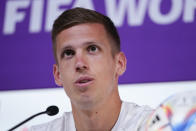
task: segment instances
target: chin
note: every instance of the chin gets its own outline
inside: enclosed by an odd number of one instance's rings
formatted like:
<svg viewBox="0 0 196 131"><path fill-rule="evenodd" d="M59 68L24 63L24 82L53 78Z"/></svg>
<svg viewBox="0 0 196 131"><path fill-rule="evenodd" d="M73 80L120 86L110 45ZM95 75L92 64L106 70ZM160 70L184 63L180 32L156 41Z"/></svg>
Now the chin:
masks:
<svg viewBox="0 0 196 131"><path fill-rule="evenodd" d="M76 102L78 106L79 104L80 108L84 109L88 110L86 109L91 109L95 104L96 103L94 99L91 98L93 97L85 96L81 96L83 97L79 97L81 98Z"/></svg>

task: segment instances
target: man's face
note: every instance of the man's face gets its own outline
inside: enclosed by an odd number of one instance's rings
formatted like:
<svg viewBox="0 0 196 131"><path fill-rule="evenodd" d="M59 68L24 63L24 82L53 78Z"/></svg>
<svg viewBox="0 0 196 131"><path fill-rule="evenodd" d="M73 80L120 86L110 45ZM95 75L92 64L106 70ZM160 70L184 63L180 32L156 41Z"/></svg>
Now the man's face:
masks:
<svg viewBox="0 0 196 131"><path fill-rule="evenodd" d="M109 97L115 93L118 83L118 76L124 72L125 68L122 64L121 60L123 55L119 53L112 57L111 48L111 42L107 36L106 32L103 25L95 23L88 23L86 24L82 24L74 26L62 31L57 36L56 40L56 44L57 48L56 49L58 64L54 66L54 75L56 83L60 86L63 86L66 93L69 97L72 103L75 104L85 105L85 106L94 104Z"/></svg>

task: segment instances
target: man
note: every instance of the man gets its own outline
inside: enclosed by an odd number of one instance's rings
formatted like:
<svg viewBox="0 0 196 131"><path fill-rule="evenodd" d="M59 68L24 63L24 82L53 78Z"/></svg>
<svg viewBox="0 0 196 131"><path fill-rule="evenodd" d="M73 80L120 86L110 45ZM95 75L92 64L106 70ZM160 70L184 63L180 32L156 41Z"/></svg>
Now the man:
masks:
<svg viewBox="0 0 196 131"><path fill-rule="evenodd" d="M63 86L66 93L70 99L72 107L72 112L67 112L60 118L45 124L33 127L32 130L41 131L111 131L136 131L144 129L146 121L152 110L147 107L140 107L132 103L122 102L119 95L118 88L118 77L123 74L126 69L126 58L123 52L120 51L120 38L114 25L108 17L91 10L80 8L73 8L75 9L68 10L62 13L56 20L53 25L52 34L53 46L56 63L53 68L53 72L56 84L60 86Z"/></svg>

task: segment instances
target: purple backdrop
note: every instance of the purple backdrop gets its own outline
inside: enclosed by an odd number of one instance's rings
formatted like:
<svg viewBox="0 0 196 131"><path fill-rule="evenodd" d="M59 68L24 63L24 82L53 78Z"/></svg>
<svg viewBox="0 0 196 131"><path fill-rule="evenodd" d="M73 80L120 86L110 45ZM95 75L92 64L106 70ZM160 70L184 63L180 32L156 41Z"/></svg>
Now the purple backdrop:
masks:
<svg viewBox="0 0 196 131"><path fill-rule="evenodd" d="M0 90L30 89L41 88L47 88L55 86L52 73L52 65L54 62L52 54L52 46L49 29L53 20L58 13L65 9L71 8L76 6L80 6L93 9L105 14L112 18L118 29L121 37L122 49L125 53L128 60L127 71L120 79L120 83L134 83L157 82L179 81L196 80L196 22L195 18L196 0L121 0L40 0L1 0L0 5L0 40L1 44L0 53L0 58L1 62L0 67Z"/></svg>

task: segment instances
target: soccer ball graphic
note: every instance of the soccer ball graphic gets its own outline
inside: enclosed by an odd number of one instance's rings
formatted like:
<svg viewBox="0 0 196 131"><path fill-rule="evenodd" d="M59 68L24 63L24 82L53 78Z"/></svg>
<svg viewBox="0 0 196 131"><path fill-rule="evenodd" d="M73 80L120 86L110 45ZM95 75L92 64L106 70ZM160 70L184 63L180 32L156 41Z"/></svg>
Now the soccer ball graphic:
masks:
<svg viewBox="0 0 196 131"><path fill-rule="evenodd" d="M146 128L146 131L196 131L196 91L190 91L188 92L180 93L172 96L167 99L161 104L159 106L153 113L148 121Z"/></svg>

